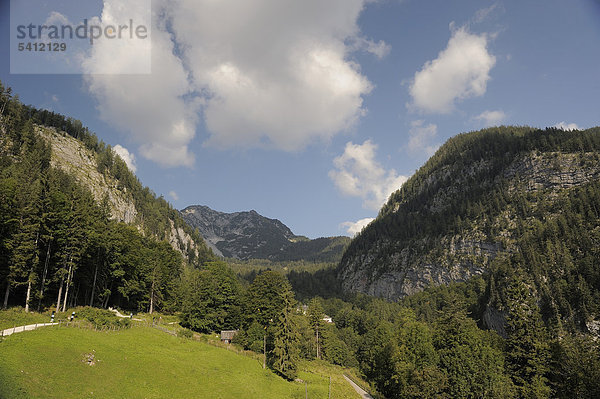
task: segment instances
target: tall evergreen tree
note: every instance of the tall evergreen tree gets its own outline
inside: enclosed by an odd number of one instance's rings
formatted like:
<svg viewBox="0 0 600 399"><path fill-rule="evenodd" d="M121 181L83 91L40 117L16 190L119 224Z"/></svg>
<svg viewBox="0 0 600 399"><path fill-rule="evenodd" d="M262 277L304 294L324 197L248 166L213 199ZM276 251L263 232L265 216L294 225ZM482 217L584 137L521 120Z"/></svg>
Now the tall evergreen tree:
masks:
<svg viewBox="0 0 600 399"><path fill-rule="evenodd" d="M319 359L321 358L320 347L320 330L322 326L324 313L323 308L321 302L319 298L315 297L316 298L311 299L308 306L307 315L312 329L315 335L316 349L316 358Z"/></svg>
<svg viewBox="0 0 600 399"><path fill-rule="evenodd" d="M292 381L297 375L297 363L299 359L299 335L297 331L297 327L294 322L293 314L296 308L296 303L292 290L286 290L281 295L282 308L273 329L273 348L270 354L270 361L272 368L287 379Z"/></svg>
<svg viewBox="0 0 600 399"><path fill-rule="evenodd" d="M521 397L530 398L547 398L550 394L550 389L547 383L547 373L550 353L547 332L543 323L532 291L533 285L523 273L516 273L514 277L510 280L506 295L508 316L506 324L507 340L507 359L513 381Z"/></svg>

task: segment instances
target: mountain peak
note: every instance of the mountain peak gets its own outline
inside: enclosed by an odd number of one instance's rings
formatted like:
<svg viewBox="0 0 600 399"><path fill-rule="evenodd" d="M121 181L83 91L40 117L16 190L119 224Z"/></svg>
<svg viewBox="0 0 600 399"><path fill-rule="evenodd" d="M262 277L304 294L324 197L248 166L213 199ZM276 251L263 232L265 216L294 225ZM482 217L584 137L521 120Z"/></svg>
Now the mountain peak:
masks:
<svg viewBox="0 0 600 399"><path fill-rule="evenodd" d="M186 222L197 229L214 252L220 256L244 260L251 259L268 259L276 261L301 260L333 262L339 260L344 249L349 241L348 237L333 237L310 240L302 236L297 236L281 221L263 216L254 210L230 213L220 212L203 205L192 205L183 209L181 213Z"/></svg>

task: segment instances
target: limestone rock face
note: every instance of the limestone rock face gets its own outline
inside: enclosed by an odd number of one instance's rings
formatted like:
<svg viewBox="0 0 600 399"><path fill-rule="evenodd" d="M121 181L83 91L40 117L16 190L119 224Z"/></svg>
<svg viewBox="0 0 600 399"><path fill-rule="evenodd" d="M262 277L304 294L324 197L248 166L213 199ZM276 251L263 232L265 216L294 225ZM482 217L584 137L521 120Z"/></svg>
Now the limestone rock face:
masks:
<svg viewBox="0 0 600 399"><path fill-rule="evenodd" d="M93 195L97 203L101 203L104 198L108 199L112 219L136 226L143 233L143 218L140 218L132 196L116 179L109 175L98 172L97 165L97 154L85 147L83 143L63 132L59 132L54 128L36 125L35 129L38 134L51 144L52 148L51 161L52 166L61 169L72 176L81 184L89 189ZM186 256L188 247L195 251L198 256L198 249L197 245L190 235L185 232L181 227L175 229L175 223L170 219L171 229L166 231L166 238L172 247Z"/></svg>
<svg viewBox="0 0 600 399"><path fill-rule="evenodd" d="M505 250L500 243L490 243L468 240L457 237L441 239L444 249L443 253L438 255L432 252L416 255L420 249L426 248L423 242L414 247L392 249L393 253L386 258L385 272L364 266L375 263L380 251L386 252L395 246L390 242L382 242L375 246L366 254L358 258L354 258L341 268L340 277L345 290L363 293L392 300L397 300L421 291L429 286L447 284L454 282L465 281L474 276L482 274L489 261ZM388 248L382 251L382 247Z"/></svg>
<svg viewBox="0 0 600 399"><path fill-rule="evenodd" d="M89 189L93 195L97 203L101 202L106 195L108 198L111 210L111 217L116 220L131 224L135 222L137 212L130 194L128 194L126 188L119 188L117 179L98 173L96 154L89 150L79 141L68 135L58 132L53 128L41 126L36 126L36 131L52 145L51 165L62 170L75 177L77 181Z"/></svg>

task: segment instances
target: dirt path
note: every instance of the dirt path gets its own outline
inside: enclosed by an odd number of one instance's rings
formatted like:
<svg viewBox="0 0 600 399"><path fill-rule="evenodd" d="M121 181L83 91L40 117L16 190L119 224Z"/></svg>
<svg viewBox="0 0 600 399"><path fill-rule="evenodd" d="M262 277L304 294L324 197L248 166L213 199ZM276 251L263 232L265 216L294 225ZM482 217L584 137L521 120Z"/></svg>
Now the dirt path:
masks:
<svg viewBox="0 0 600 399"><path fill-rule="evenodd" d="M108 309L116 314L117 317L124 318L130 318L130 316L127 316L122 314L116 309L111 308L109 307ZM142 319L134 318L132 318L132 320L137 321L143 321Z"/></svg>
<svg viewBox="0 0 600 399"><path fill-rule="evenodd" d="M19 332L35 330L36 328L55 325L58 325L58 323L35 323L37 324L33 324L15 327L7 329L0 331L0 336L1 336L5 337L13 334L14 333L19 333Z"/></svg>
<svg viewBox="0 0 600 399"><path fill-rule="evenodd" d="M345 375L344 376L344 377L348 382L363 399L372 399L374 398L370 395Z"/></svg>

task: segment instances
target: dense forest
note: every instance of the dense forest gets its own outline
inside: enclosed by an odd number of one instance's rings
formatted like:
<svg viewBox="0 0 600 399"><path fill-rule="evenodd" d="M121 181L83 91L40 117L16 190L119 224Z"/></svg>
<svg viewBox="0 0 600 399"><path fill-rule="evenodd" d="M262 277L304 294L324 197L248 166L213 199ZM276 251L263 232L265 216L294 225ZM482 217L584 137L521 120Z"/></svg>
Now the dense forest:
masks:
<svg viewBox="0 0 600 399"><path fill-rule="evenodd" d="M120 306L136 310L149 310L158 307L168 309L173 305L173 287L184 265L197 265L214 258L198 234L185 225L176 211L163 198L156 198L148 188L144 188L118 156L77 121L60 115L21 104L17 96L0 86L0 107L2 111L0 146L0 280L4 308L10 304L20 304L27 308L54 305L63 309L75 305ZM81 185L73 177L62 170L51 166L51 145L36 133L37 124L54 127L80 140L97 154L97 169L103 173L109 173L131 193L139 214L141 228L112 220L107 197L100 203L95 201L88 188ZM171 228L170 222L187 230L196 241L198 252L188 247L183 256L165 241L165 233Z"/></svg>
<svg viewBox="0 0 600 399"><path fill-rule="evenodd" d="M436 316L441 306L429 293L444 292L442 287L406 297L400 302L417 310L417 315L435 331L449 314L468 316L475 321L458 323L493 329L498 333L499 350L504 354L504 369L511 378L512 392L520 397L594 397L598 395L600 384L584 375L597 375L599 357L596 341L600 316L600 174L600 128L583 131L543 130L521 127L500 127L459 135L451 139L410 179L391 197L376 219L352 241L340 265L342 272L367 253L373 261L362 265L374 278L399 267L392 259L402 251L408 251L407 264L415 260L443 269L458 264L469 266L477 263L484 273L467 281L473 288L461 306L447 304L446 316ZM490 243L488 256L466 251L467 256L445 247L449 242L469 239L477 243ZM453 391L450 397L468 397ZM498 397L510 396L505 392Z"/></svg>
<svg viewBox="0 0 600 399"><path fill-rule="evenodd" d="M197 233L184 224L165 200L157 198L128 171L124 162L77 121L22 105L8 89L0 87L0 282L5 306L18 304L28 309L65 309L73 305L114 306L133 311L159 311L179 314L181 325L203 334L236 328L235 345L265 354L265 364L287 379L296 379L298 359L318 359L357 369L371 382L374 393L389 398L600 398L600 350L593 334L600 301L599 245L600 185L596 180L550 196L543 191L518 191L506 197L501 180L495 191L486 190L449 202L443 212L430 217L419 214L419 203L440 187L424 191L415 186L419 173L396 193L374 223L352 242L346 255L357 254L369 244L369 238L389 233L401 245L415 236L435 236L475 221L490 231L498 227L481 221L508 203L516 210L514 249L494 258L485 273L464 282L432 287L394 303L364 295L343 293L335 269L306 265L290 272L282 263L258 270L243 264L234 267L214 258ZM95 201L88 188L81 186L74 177L51 165L52 147L35 133L38 125L51 126L84 142L98 154L98 170L114 175L132 194L144 223L134 226L112 220L108 200ZM509 155L541 146L593 153L600 143L598 130L575 133L504 128L460 136L450 141L423 168L435 170L443 162L462 163L474 157L487 158L490 151ZM200 251L177 251L165 240L169 217L196 236ZM501 322L492 329L483 320L496 313Z"/></svg>
<svg viewBox="0 0 600 399"><path fill-rule="evenodd" d="M433 258L452 264L455 260L443 247L443 237L473 235L477 232L480 241L496 244L499 250L484 263L490 287L489 306L497 310L508 310L508 289L515 278L528 285L539 302L544 321L557 335L565 330L569 332L592 332L600 316L600 245L600 177L597 168L600 163L600 128L583 131L541 130L526 128L501 127L457 136L449 140L402 188L392 195L375 222L366 227L350 245L341 263L342 268L349 259L382 241L394 242L377 253L380 259L367 265L380 273L390 269L389 257L400 248L411 248L417 255L427 253ZM530 157L533 152L544 155L551 160L543 176L549 179L556 173L565 187L542 186L532 189L532 177L507 172L508 167L525 154ZM466 178L449 173L470 168L474 172ZM568 173L563 168L564 163L575 164L575 172ZM445 193L443 206L435 205L441 193ZM584 176L579 183L571 183L579 174ZM464 180L458 190L455 183L460 178ZM488 166L474 168L485 161Z"/></svg>

